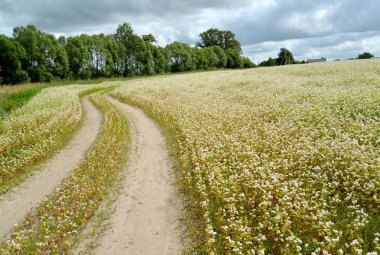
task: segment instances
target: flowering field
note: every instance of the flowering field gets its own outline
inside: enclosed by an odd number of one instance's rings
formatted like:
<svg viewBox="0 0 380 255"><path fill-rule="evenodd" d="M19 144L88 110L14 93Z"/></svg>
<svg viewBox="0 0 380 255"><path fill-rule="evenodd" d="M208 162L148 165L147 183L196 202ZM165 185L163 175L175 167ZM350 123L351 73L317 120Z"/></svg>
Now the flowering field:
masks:
<svg viewBox="0 0 380 255"><path fill-rule="evenodd" d="M22 180L30 172L31 168L45 159L55 150L62 146L67 139L79 125L82 118L82 109L80 101L80 97L97 90L106 88L104 85L74 85L65 87L49 88L45 89L33 98L27 104L11 113L4 119L0 121L0 195L9 190Z"/></svg>
<svg viewBox="0 0 380 255"><path fill-rule="evenodd" d="M76 167L68 178L64 180L62 186L56 189L53 194L39 204L35 210L27 214L25 220L11 232L9 236L0 242L0 254L68 254L75 243L78 236L81 231L95 213L110 188L112 187L116 177L125 161L125 157L128 149L129 141L129 132L127 119L123 113L100 95L91 96L92 100L97 107L102 110L105 120L100 134L95 144L90 150L85 160Z"/></svg>
<svg viewBox="0 0 380 255"><path fill-rule="evenodd" d="M200 245L195 248L206 254L380 254L380 60L368 60L303 65L235 71L210 72L144 79L131 81L115 90L113 96L142 108L161 123L170 135L171 145L179 160L181 181L197 220L198 227L196 235Z"/></svg>

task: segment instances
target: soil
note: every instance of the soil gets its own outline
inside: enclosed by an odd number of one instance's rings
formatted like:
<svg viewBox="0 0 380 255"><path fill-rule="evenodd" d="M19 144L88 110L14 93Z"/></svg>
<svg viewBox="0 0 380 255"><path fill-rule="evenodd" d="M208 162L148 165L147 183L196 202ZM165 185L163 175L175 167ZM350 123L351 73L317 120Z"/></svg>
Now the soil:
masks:
<svg viewBox="0 0 380 255"><path fill-rule="evenodd" d="M127 115L130 122L131 136L131 150L128 158L129 162L125 168L126 174L123 190L116 200L114 212L108 221L111 226L100 239L100 245L95 249L94 254L182 254L184 247L182 243L183 223L181 219L181 213L179 200L175 192L173 170L164 137L157 124L146 115L142 110L120 102L115 99L108 97L111 102L123 110Z"/></svg>

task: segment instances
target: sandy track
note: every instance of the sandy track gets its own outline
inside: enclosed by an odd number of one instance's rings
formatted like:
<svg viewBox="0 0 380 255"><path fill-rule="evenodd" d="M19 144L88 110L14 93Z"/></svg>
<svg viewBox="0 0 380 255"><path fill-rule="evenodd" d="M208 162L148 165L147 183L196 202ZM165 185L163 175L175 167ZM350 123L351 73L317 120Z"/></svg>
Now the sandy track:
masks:
<svg viewBox="0 0 380 255"><path fill-rule="evenodd" d="M19 223L27 212L37 205L43 198L53 192L55 188L59 186L63 178L67 176L77 163L84 159L88 150L95 140L101 128L102 122L102 115L91 103L88 98L83 98L83 105L86 112L86 116L82 126L66 146L45 163L39 171L38 171L27 180L6 194L0 197L0 238L8 233L11 229L13 225Z"/></svg>
<svg viewBox="0 0 380 255"><path fill-rule="evenodd" d="M161 255L168 254L181 254L183 249L181 242L181 236L183 232L181 228L179 203L174 191L172 169L164 138L157 125L141 110L108 97L110 101L122 109L128 116L131 126L132 143L128 166L126 168L126 178L124 182L124 189L115 202L115 211L111 216L109 223L111 227L100 240L100 246L95 250L95 254L157 254Z"/></svg>

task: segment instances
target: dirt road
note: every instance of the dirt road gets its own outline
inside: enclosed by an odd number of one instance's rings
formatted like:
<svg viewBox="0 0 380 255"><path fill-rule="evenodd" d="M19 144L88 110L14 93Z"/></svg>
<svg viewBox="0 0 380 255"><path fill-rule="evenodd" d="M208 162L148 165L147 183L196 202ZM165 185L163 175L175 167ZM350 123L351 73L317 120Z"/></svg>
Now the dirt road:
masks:
<svg viewBox="0 0 380 255"><path fill-rule="evenodd" d="M115 210L109 221L111 227L100 240L100 246L95 250L95 254L161 254L181 254L183 249L181 242L181 227L179 203L174 191L173 184L172 168L164 138L157 125L139 109L120 102L109 97L110 101L122 109L128 116L131 126L132 145L128 165L125 169L127 173L124 185L124 189L115 202Z"/></svg>
<svg viewBox="0 0 380 255"><path fill-rule="evenodd" d="M102 115L91 103L88 98L83 98L83 104L86 114L83 125L66 146L43 165L42 168L33 175L26 181L9 192L0 197L0 238L7 234L13 226L21 221L26 213L38 204L38 202L54 191L54 189L60 185L63 178L67 176L77 163L84 159L88 150L95 140L101 128L102 122Z"/></svg>

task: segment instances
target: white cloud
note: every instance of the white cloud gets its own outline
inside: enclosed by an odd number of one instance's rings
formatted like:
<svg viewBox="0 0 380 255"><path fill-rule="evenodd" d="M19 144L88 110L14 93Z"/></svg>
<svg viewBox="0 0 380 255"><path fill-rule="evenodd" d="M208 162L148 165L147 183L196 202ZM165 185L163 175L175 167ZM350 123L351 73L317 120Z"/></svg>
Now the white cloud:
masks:
<svg viewBox="0 0 380 255"><path fill-rule="evenodd" d="M359 53L366 51L372 52L375 56L380 56L380 34L377 32L364 32L362 33L345 33L337 34L321 37L314 37L299 39L295 39L280 41L271 41L254 44L243 47L244 52L247 56L254 57L255 62L257 63L267 59L269 57L276 58L280 48L284 47L289 49L297 60L304 60L310 58L318 58L325 57L329 59L329 60L354 58Z"/></svg>

